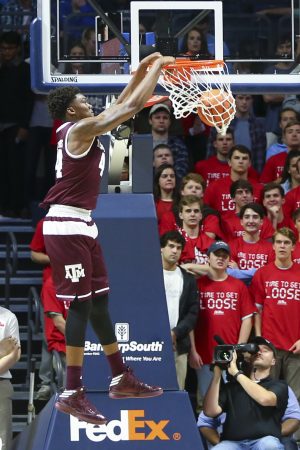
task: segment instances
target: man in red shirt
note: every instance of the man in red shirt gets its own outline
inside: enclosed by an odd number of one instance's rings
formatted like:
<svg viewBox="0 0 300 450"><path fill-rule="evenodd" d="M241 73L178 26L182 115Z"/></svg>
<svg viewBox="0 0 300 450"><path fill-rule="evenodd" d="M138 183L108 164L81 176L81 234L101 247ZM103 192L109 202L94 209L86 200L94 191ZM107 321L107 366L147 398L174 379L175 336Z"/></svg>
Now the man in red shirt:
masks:
<svg viewBox="0 0 300 450"><path fill-rule="evenodd" d="M204 196L204 203L219 211L222 215L227 212L235 210L235 205L230 196L230 187L233 182L241 179L246 180L248 179L248 170L251 164L251 153L247 147L240 145L235 145L229 152L228 158L230 169L230 176L224 179L218 180L210 184L206 190ZM262 186L255 181L249 180L253 186L253 191L254 201L260 201Z"/></svg>
<svg viewBox="0 0 300 450"><path fill-rule="evenodd" d="M299 307L300 295L300 266L292 262L292 252L296 243L296 239L294 233L289 228L283 228L275 232L273 239L273 246L275 253L275 261L268 264L256 271L251 284L251 291L252 297L259 310L259 314L255 317L255 327L256 335L263 335L266 339L271 339L277 350L277 362L274 370L274 374L276 378L282 377L290 386L294 390L299 402L300 398L300 337L299 333L300 327L300 311Z"/></svg>
<svg viewBox="0 0 300 450"><path fill-rule="evenodd" d="M215 134L215 139L213 142L213 146L217 154L205 160L198 161L195 166L194 171L202 176L206 182L207 186L214 181L223 179L230 176L230 167L228 163L228 155L230 151L234 144L234 137L232 129L228 128L225 135L218 133ZM259 179L257 172L250 165L248 172L249 178L257 180Z"/></svg>
<svg viewBox="0 0 300 450"><path fill-rule="evenodd" d="M222 233L220 227L220 221L219 214L215 211L203 204L203 198L206 185L202 176L196 173L189 173L182 179L180 193L181 197L188 195L195 195L200 199L200 203L203 216L201 223L201 231L204 231L207 235L213 239L217 237L221 237ZM176 203L173 202L172 210L163 214L159 223L159 233L161 235L168 231L177 230L181 225L181 221L178 215L178 209L179 197Z"/></svg>
<svg viewBox="0 0 300 450"><path fill-rule="evenodd" d="M273 156L267 160L261 175L260 181L263 183L268 183L280 179L282 174L285 163L287 153L291 150L300 150L300 122L296 121L290 121L285 127L283 133L283 137L284 141L287 146L286 150Z"/></svg>
<svg viewBox="0 0 300 450"><path fill-rule="evenodd" d="M300 186L299 186L290 190L286 195L285 199L285 203L283 207L283 209L285 216L287 216L291 217L293 213L296 209L300 207ZM300 174L300 157L297 163L297 169Z"/></svg>
<svg viewBox="0 0 300 450"><path fill-rule="evenodd" d="M244 231L242 236L236 238L229 242L229 244L231 251L231 260L228 266L234 271L229 271L230 274L238 278L244 279L252 278L252 277L257 269L274 260L274 252L271 243L260 238L260 231L262 226L264 214L263 207L256 203L250 203L243 206L239 214L241 224Z"/></svg>
<svg viewBox="0 0 300 450"><path fill-rule="evenodd" d="M224 241L219 241L212 244L207 251L209 261L209 265L206 270L206 275L200 277L198 281L198 285L200 296L200 311L194 333L194 339L191 335L192 347L190 355L190 365L197 370L198 386L201 394L204 395L208 387L212 374L208 368L213 359L213 350L216 344L214 339L214 335L220 336L225 343L233 344L247 342L249 337L252 325L252 317L256 310L249 295L247 287L239 280L228 275L226 271L229 263L230 255L230 248ZM203 275L203 268L194 264L188 264L184 268L197 275Z"/></svg>
<svg viewBox="0 0 300 450"><path fill-rule="evenodd" d="M47 343L48 350L50 353L55 349L60 355L63 367L65 370L65 355L66 351L65 336L65 327L69 302L65 301L61 302L57 300L56 293L52 277L52 270L50 264L50 260L46 252L43 233L42 229L44 220L43 219L38 222L34 235L30 244L31 253L31 257L34 262L43 265L43 281L41 293L41 297L44 313L44 323L45 327L44 331ZM49 395L51 391L50 385L43 383L37 394L37 399L43 399L47 397L47 390Z"/></svg>
<svg viewBox="0 0 300 450"><path fill-rule="evenodd" d="M223 239L227 242L239 236L242 236L244 232L240 219L239 214L243 206L247 205L249 203L253 202L253 189L252 185L249 181L241 179L236 181L231 184L230 189L230 196L233 200L235 205L235 210L226 212L222 216L222 221ZM260 235L261 239L271 239L274 232L273 226L272 225L268 218L264 216L262 224L260 231Z"/></svg>
<svg viewBox="0 0 300 450"><path fill-rule="evenodd" d="M282 186L275 182L273 182L265 185L263 189L263 195L262 193L263 201L263 205L267 213L267 216L271 222L275 231L281 228L286 227L291 228L296 234L296 230L291 216L284 214L283 205L284 207L285 199L284 190Z"/></svg>
<svg viewBox="0 0 300 450"><path fill-rule="evenodd" d="M213 146L217 154L205 160L198 161L195 165L194 171L202 176L206 182L207 187L211 182L218 180L228 177L230 174L230 168L228 164L228 154L234 144L233 132L229 127L224 135L217 133L213 142Z"/></svg>
<svg viewBox="0 0 300 450"><path fill-rule="evenodd" d="M200 199L192 195L187 195L182 198L179 204L179 217L182 221L182 226L177 229L182 235L186 242L181 255L180 262L188 262L200 264L207 264L207 249L214 241L214 240L201 231L200 223L202 219L201 204Z"/></svg>

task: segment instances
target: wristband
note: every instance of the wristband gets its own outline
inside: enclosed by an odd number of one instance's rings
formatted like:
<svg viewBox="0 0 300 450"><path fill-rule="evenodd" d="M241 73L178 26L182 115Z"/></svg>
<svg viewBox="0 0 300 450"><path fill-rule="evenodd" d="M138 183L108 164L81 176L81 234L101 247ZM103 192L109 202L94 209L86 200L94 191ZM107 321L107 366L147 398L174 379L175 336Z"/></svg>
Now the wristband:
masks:
<svg viewBox="0 0 300 450"><path fill-rule="evenodd" d="M240 371L236 372L235 376L234 374L233 377L234 379L238 379L237 378L240 374L244 374L243 371L239 370Z"/></svg>

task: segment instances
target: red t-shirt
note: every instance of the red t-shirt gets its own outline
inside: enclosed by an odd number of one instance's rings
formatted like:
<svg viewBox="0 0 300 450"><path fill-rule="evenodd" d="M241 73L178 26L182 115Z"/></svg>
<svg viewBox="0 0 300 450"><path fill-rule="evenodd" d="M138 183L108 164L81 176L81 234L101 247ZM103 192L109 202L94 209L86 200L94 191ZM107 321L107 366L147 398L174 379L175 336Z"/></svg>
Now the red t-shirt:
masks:
<svg viewBox="0 0 300 450"><path fill-rule="evenodd" d="M204 194L204 203L223 214L229 211L235 211L235 204L234 200L230 196L230 188L232 181L230 177L220 180L215 181L209 185ZM253 193L254 201L259 202L261 201L261 196L263 185L252 181L250 181L253 187Z"/></svg>
<svg viewBox="0 0 300 450"><path fill-rule="evenodd" d="M70 302L62 302L57 300L56 293L52 277L52 269L50 265L44 266L43 275L43 281L41 293L41 300L43 305L45 317L45 334L49 351L55 350L66 353L65 342L65 337L55 326L52 318L48 317L47 312L55 312L62 315L66 321L68 307ZM43 226L44 218L38 222L38 223L30 245L31 250L38 252L46 253L43 232Z"/></svg>
<svg viewBox="0 0 300 450"><path fill-rule="evenodd" d="M227 161L220 161L217 156L213 156L205 160L198 161L195 165L194 171L202 176L206 182L207 186L214 181L223 179L230 176L230 167ZM259 177L255 169L251 166L248 171L248 176L252 179L258 181Z"/></svg>
<svg viewBox="0 0 300 450"><path fill-rule="evenodd" d="M49 351L56 350L59 352L66 352L65 338L64 334L59 331L54 324L53 319L46 314L50 312L55 313L63 316L66 321L69 306L70 302L66 301L62 302L57 300L55 287L53 282L52 275L43 283L41 294L41 298L43 305L45 317L45 333Z"/></svg>
<svg viewBox="0 0 300 450"><path fill-rule="evenodd" d="M30 244L30 249L33 251L42 253L46 254L46 250L44 241L43 230L43 225L44 219L43 219L38 222L34 235ZM43 271L43 283L50 276L52 276L52 270L50 265L45 265Z"/></svg>
<svg viewBox="0 0 300 450"><path fill-rule="evenodd" d="M257 306L262 307L262 335L273 343L276 347L287 351L300 337L300 265L294 264L288 269L279 269L273 262L257 270L252 280L250 289L253 300Z"/></svg>
<svg viewBox="0 0 300 450"><path fill-rule="evenodd" d="M173 201L168 201L160 199L159 199L155 201L155 204L156 212L158 223L160 224L161 219L164 214L172 211L173 203Z"/></svg>
<svg viewBox="0 0 300 450"><path fill-rule="evenodd" d="M238 341L242 320L253 315L256 309L251 300L246 286L239 280L230 276L224 281L213 281L207 276L203 276L198 280L198 284L200 299L200 310L195 330L195 343L197 351L201 357L204 364L211 364L213 357L213 350L216 345L213 335L218 335L223 339L225 343L236 344Z"/></svg>
<svg viewBox="0 0 300 450"><path fill-rule="evenodd" d="M207 251L211 244L215 241L202 232L199 233L198 237L194 238L188 237L184 230L180 229L178 231L182 234L185 239L186 243L181 255L180 262L183 263L191 262L201 264L207 264L208 260Z"/></svg>
<svg viewBox="0 0 300 450"><path fill-rule="evenodd" d="M286 152L282 152L280 153L275 155L268 159L265 164L262 173L261 172L260 182L265 184L274 181L282 176L283 169L285 164L287 154Z"/></svg>
<svg viewBox="0 0 300 450"><path fill-rule="evenodd" d="M239 236L242 236L244 232L243 228L241 224L239 216L237 215L235 211L229 211L222 215L221 224L225 241L227 242ZM274 229L270 220L265 216L263 219L263 223L260 232L260 238L264 240L270 239L274 233Z"/></svg>
<svg viewBox="0 0 300 450"><path fill-rule="evenodd" d="M194 171L202 176L206 182L207 186L212 182L218 180L225 178L230 176L230 167L227 161L225 162L220 161L216 156L212 156L206 160L199 161L195 164Z"/></svg>
<svg viewBox="0 0 300 450"><path fill-rule="evenodd" d="M235 261L238 265L239 269L243 270L247 269L258 268L262 267L275 259L275 256L272 243L264 240L259 240L258 242L254 243L245 242L242 236L235 239L229 242L229 245L231 253L231 260Z"/></svg>
<svg viewBox="0 0 300 450"><path fill-rule="evenodd" d="M283 206L283 210L285 215L289 217L291 217L293 212L298 208L300 207L300 186L298 186L287 193L285 197L285 202Z"/></svg>
<svg viewBox="0 0 300 450"><path fill-rule="evenodd" d="M209 214L202 220L201 229L204 233L209 232L214 234L219 237L223 236L220 226L220 221L218 217L214 214ZM170 211L163 214L159 223L159 232L160 236L169 231L175 230L179 230L173 211Z"/></svg>

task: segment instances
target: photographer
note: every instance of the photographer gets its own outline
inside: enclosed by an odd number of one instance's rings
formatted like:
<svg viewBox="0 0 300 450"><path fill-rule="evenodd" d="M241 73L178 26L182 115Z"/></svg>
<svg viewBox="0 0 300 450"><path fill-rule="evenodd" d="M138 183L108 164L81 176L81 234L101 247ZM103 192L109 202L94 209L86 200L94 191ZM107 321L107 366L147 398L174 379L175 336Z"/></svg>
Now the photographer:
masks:
<svg viewBox="0 0 300 450"><path fill-rule="evenodd" d="M249 377L239 370L237 364L237 352L233 351L232 359L227 369L231 381L221 386L222 369L215 364L213 378L204 400L204 413L210 417L216 417L225 412L226 416L221 437L221 442L214 447L217 450L238 450L242 449L261 450L283 450L284 448L280 441L281 437L281 420L287 407L288 395L288 388L286 382L270 379L270 368L275 365L276 350L271 342L261 337L256 337L253 342L257 344L259 349L251 358L251 371Z"/></svg>
<svg viewBox="0 0 300 450"><path fill-rule="evenodd" d="M300 422L300 407L297 399L294 393L290 387L288 387L288 403L284 415L281 420L281 432L282 436L281 441L284 446L284 450L298 450L298 447L293 435L299 428ZM214 448L213 446L217 445L220 441L221 430L226 417L226 413L222 413L219 417L213 418L206 416L202 410L198 417L197 425L201 435L205 439L205 443L208 449Z"/></svg>

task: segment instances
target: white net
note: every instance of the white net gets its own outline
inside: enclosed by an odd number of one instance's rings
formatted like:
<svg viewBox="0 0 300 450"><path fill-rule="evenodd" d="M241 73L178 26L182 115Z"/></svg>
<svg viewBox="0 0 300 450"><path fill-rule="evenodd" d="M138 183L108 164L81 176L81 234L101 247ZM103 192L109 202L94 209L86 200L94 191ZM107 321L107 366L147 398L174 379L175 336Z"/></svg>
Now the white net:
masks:
<svg viewBox="0 0 300 450"><path fill-rule="evenodd" d="M224 134L235 114L235 101L232 94L229 83L225 81L224 75L228 74L227 67L223 62L217 63L213 68L209 65L205 66L205 62L201 60L201 67L186 67L179 64L178 67L164 68L158 82L169 92L169 96L173 106L175 118L187 117L190 113L198 113L202 121L207 124L215 127L218 132Z"/></svg>

